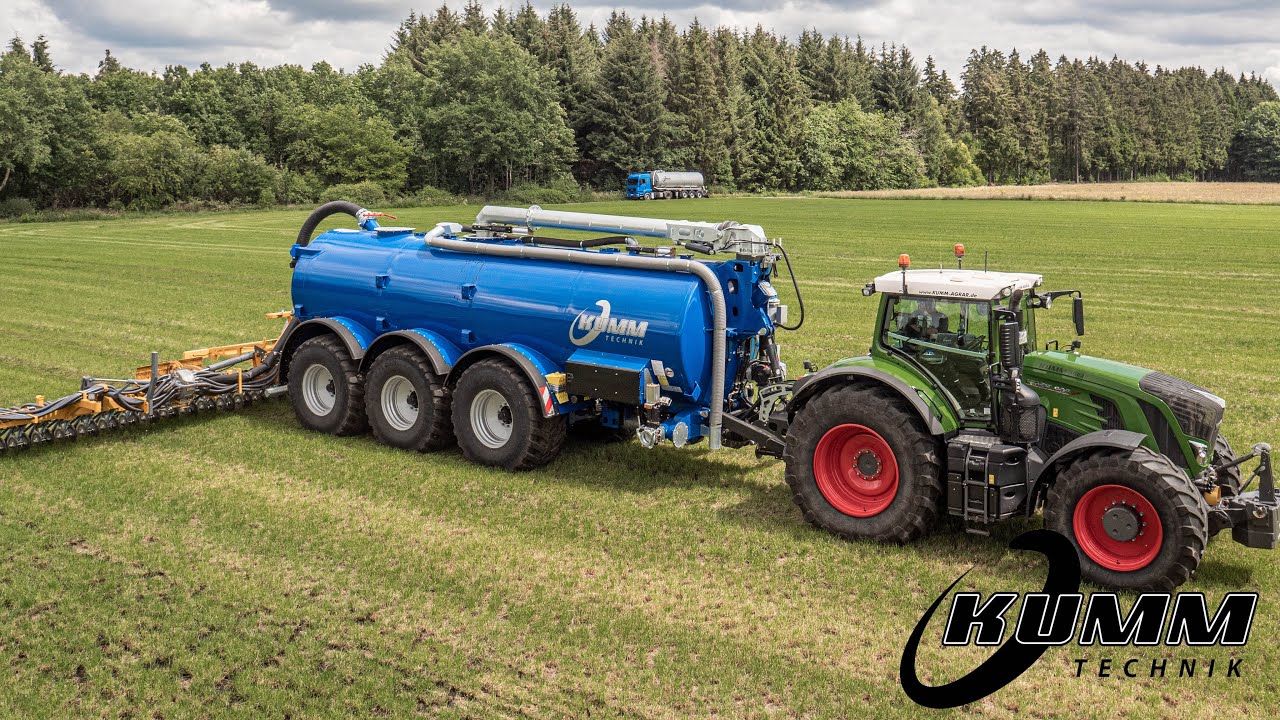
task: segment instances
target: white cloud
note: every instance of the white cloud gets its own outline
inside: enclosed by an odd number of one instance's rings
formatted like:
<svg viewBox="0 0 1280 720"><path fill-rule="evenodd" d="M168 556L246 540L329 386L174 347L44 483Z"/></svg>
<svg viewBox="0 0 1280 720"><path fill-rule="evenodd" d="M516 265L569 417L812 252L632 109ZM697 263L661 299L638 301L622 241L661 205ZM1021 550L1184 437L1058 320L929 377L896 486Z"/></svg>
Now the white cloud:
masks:
<svg viewBox="0 0 1280 720"><path fill-rule="evenodd" d="M1150 65L1224 67L1233 73L1258 72L1280 84L1280 53L1267 34L1280 25L1280 6L1270 0L1230 0L1212 5L1191 0L992 0L981 7L933 0L726 0L716 5L678 0L650 0L621 7L634 16L665 14L681 26L698 16L707 25L722 24L749 30L758 24L795 38L805 28L862 37L870 44L905 43L921 58L930 55L957 77L970 50L983 45L1007 50L1016 47L1026 57L1043 47L1054 57L1118 56ZM42 32L49 38L56 63L72 72L92 72L106 47L129 66L158 71L168 64L224 63L248 60L265 65L292 63L307 65L320 59L348 69L381 59L398 20L408 15L412 6L393 0L0 0L14 6L0 18L0 33L19 34L29 42ZM615 6L573 3L582 20L602 26ZM537 0L535 6L544 11L556 0ZM460 11L464 0L455 0L451 6Z"/></svg>

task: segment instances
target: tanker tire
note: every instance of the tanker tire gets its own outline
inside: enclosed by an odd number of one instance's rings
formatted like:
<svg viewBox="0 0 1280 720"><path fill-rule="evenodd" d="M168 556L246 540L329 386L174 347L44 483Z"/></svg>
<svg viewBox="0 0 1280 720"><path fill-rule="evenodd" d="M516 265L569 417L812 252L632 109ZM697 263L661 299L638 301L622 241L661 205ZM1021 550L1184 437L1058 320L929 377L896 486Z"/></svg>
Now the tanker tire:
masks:
<svg viewBox="0 0 1280 720"><path fill-rule="evenodd" d="M906 543L924 535L936 522L943 490L943 475L937 443L914 412L903 405L901 398L891 391L877 387L848 385L821 393L802 408L788 429L784 454L786 477L793 499L809 523L847 539L871 539L883 542ZM878 434L890 447L898 467L898 486L893 499L884 510L871 517L854 517L834 508L819 489L814 470L814 457L819 441L832 429L845 424L862 425Z"/></svg>
<svg viewBox="0 0 1280 720"><path fill-rule="evenodd" d="M479 464L515 471L529 470L549 463L560 453L566 439L567 423L563 416L544 417L535 389L521 372L506 362L495 358L480 361L464 371L453 392L452 413L454 430L459 447L468 459ZM500 447L491 447L481 440L472 422L472 406L478 395L487 390L496 392L501 396L510 415L510 435Z"/></svg>
<svg viewBox="0 0 1280 720"><path fill-rule="evenodd" d="M1208 539L1208 525L1205 502L1185 473L1167 458L1144 447L1140 447L1130 452L1102 451L1086 455L1071 463L1059 473L1049 492L1045 510L1045 526L1066 536L1077 547L1083 579L1100 586L1128 590L1171 591L1188 580L1196 572ZM1118 485L1136 491L1153 506L1160 521L1163 538L1159 551L1147 565L1136 571L1121 571L1106 568L1091 558L1082 548L1076 536L1073 520L1077 503L1091 490L1104 485Z"/></svg>
<svg viewBox="0 0 1280 720"><path fill-rule="evenodd" d="M358 367L341 341L331 334L309 339L297 348L290 361L289 393L298 422L308 429L338 436L360 435L368 429L364 400L365 384ZM307 369L317 364L328 371L332 380L333 406L326 414L318 414L309 407L304 397L303 384Z"/></svg>
<svg viewBox="0 0 1280 720"><path fill-rule="evenodd" d="M454 444L449 398L440 376L435 373L427 357L413 346L404 345L390 349L378 356L367 375L365 399L366 412L373 435L381 442L390 446L424 453L444 449ZM394 378L401 378L411 384L417 412L412 425L406 429L398 429L383 411L382 395L386 386Z"/></svg>

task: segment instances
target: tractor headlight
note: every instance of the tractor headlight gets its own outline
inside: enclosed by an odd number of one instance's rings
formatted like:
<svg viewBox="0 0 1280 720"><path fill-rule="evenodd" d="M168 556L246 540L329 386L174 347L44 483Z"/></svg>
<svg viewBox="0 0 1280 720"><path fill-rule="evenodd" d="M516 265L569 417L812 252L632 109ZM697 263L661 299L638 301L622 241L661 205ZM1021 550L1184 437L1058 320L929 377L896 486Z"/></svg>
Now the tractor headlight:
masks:
<svg viewBox="0 0 1280 720"><path fill-rule="evenodd" d="M1195 452L1198 463L1203 466L1208 464L1209 457L1208 452L1208 446L1203 443L1193 440L1189 441L1191 446Z"/></svg>

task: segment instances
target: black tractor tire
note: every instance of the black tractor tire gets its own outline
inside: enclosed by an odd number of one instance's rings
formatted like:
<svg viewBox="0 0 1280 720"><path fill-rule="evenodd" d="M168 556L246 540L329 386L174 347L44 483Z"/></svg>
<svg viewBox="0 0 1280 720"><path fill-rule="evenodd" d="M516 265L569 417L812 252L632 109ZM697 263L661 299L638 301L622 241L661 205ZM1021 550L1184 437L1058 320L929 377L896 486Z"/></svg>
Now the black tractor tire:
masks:
<svg viewBox="0 0 1280 720"><path fill-rule="evenodd" d="M331 335L323 335L303 342L291 357L289 367L289 392L297 420L307 429L339 436L360 435L368 429L364 401L365 385L357 364L339 339ZM312 388L310 400L308 395L309 371L314 366L328 372L329 382L326 388ZM324 396L318 405L315 401L315 395ZM327 409L321 406L328 402L332 402Z"/></svg>
<svg viewBox="0 0 1280 720"><path fill-rule="evenodd" d="M453 426L459 446L466 457L476 463L517 471L532 469L547 464L559 454L566 440L567 424L564 416L544 417L536 391L524 374L507 362L495 358L480 361L464 371L453 392L452 412ZM493 415L485 413L482 408L486 406L497 408ZM481 407L473 408L479 402Z"/></svg>
<svg viewBox="0 0 1280 720"><path fill-rule="evenodd" d="M1196 572L1208 540L1207 504L1184 471L1163 455L1142 447L1129 451L1101 451L1087 454L1071 462L1058 475L1050 489L1045 510L1045 526L1066 536L1077 547L1083 579L1101 586L1126 590L1170 591L1187 581ZM1122 542L1111 537L1103 523L1103 509L1118 507L1142 526L1136 529L1140 534ZM1142 536L1153 537L1149 511L1154 509L1161 541L1143 548Z"/></svg>
<svg viewBox="0 0 1280 720"><path fill-rule="evenodd" d="M885 542L906 543L926 533L936 523L945 481L937 442L914 411L893 391L880 387L864 385L845 385L821 393L801 409L788 429L784 453L787 480L794 500L808 522L847 539L871 539ZM879 475L889 470L886 460L896 466L895 487L887 500L887 490L875 496L875 501L864 505L849 502L848 491L857 487L847 473L862 471L862 456L870 452L872 466L862 479L871 478L874 487L883 487L889 477ZM846 470L836 470L834 460L856 450L858 459ZM859 434L842 440L839 432ZM830 500L823 491L824 485L833 494ZM829 444L854 442L854 447Z"/></svg>
<svg viewBox="0 0 1280 720"><path fill-rule="evenodd" d="M416 347L403 345L388 350L377 357L367 374L366 411L373 434L379 441L390 446L420 452L438 451L454 444L449 397L441 376L436 374L428 358ZM408 412L395 400L404 390L410 390L407 400Z"/></svg>
<svg viewBox="0 0 1280 720"><path fill-rule="evenodd" d="M1243 484L1243 475L1240 466L1236 466L1218 474L1218 482L1222 489L1222 496L1227 497L1236 496L1241 492ZM1220 432L1215 440L1211 462L1215 466L1233 461L1238 457L1225 437Z"/></svg>

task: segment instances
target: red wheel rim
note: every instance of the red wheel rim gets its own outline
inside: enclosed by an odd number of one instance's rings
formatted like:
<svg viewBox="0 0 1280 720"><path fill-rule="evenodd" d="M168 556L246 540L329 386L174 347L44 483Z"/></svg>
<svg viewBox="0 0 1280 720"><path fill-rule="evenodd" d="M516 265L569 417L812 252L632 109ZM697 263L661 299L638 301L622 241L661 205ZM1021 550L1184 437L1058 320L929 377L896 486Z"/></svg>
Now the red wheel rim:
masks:
<svg viewBox="0 0 1280 720"><path fill-rule="evenodd" d="M1090 559L1107 569L1119 571L1135 571L1149 565L1159 553L1163 538L1162 525L1155 508L1141 493L1126 486L1107 484L1090 489L1076 504L1073 514L1073 530L1079 546ZM1128 539L1118 539L1112 535L1117 529L1124 530L1129 519L1136 521L1135 535ZM1112 513L1110 533L1106 520L1108 513ZM1121 537L1128 537L1126 531Z"/></svg>
<svg viewBox="0 0 1280 720"><path fill-rule="evenodd" d="M881 436L863 425L845 424L829 429L819 441L815 450L813 464L815 477L819 490L832 507L844 514L856 517L872 517L885 510L895 498L898 485L898 468L893 451Z"/></svg>

